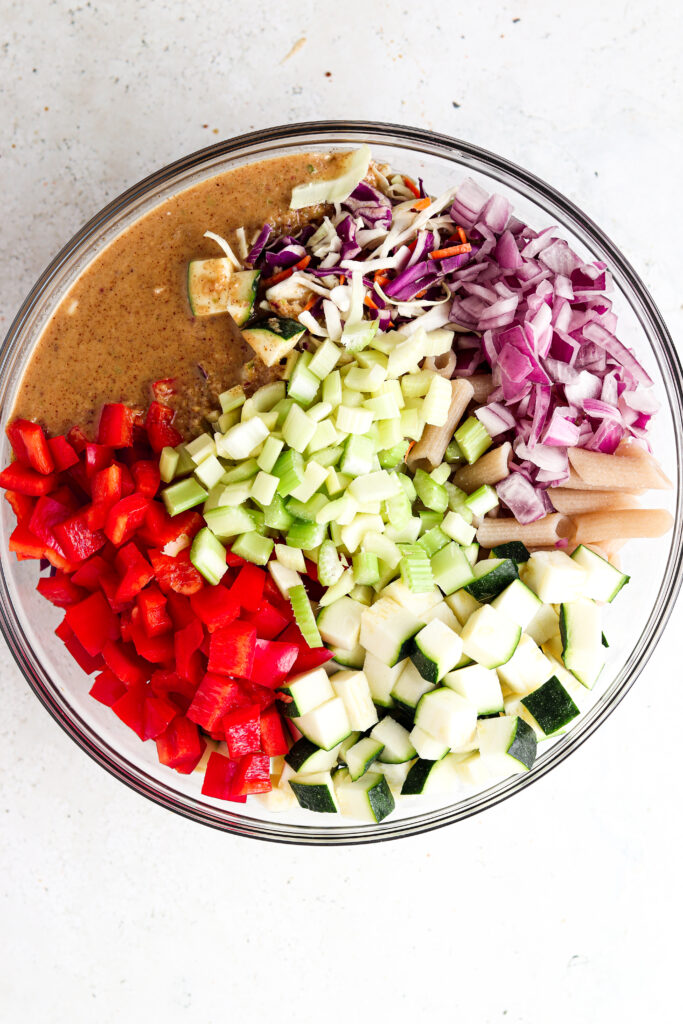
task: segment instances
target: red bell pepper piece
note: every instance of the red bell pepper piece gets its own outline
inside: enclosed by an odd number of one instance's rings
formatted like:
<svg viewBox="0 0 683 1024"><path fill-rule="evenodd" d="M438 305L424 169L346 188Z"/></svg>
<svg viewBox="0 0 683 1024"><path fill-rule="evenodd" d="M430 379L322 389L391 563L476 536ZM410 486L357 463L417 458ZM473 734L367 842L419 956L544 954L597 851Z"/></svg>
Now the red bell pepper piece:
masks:
<svg viewBox="0 0 683 1024"><path fill-rule="evenodd" d="M67 558L73 562L81 562L93 555L106 544L106 535L100 530L91 530L87 523L87 512L80 511L54 526L54 533Z"/></svg>
<svg viewBox="0 0 683 1024"><path fill-rule="evenodd" d="M80 461L66 471L70 481L70 484L74 486L77 492L82 496L82 500L85 501L91 496L91 480L86 471L85 464Z"/></svg>
<svg viewBox="0 0 683 1024"><path fill-rule="evenodd" d="M27 495L37 497L50 493L60 484L57 474L44 475L29 467L25 466L18 462L14 462L3 470L0 474L0 487Z"/></svg>
<svg viewBox="0 0 683 1024"><path fill-rule="evenodd" d="M80 564L72 576L72 582L79 586L91 592L98 590L100 583L100 578L104 575L111 572L111 565L99 554L95 554Z"/></svg>
<svg viewBox="0 0 683 1024"><path fill-rule="evenodd" d="M196 725L183 716L179 716L173 719L165 731L156 738L156 742L159 761L182 774L190 774L198 766L206 747L206 741L202 738Z"/></svg>
<svg viewBox="0 0 683 1024"><path fill-rule="evenodd" d="M82 588L74 584L70 576L58 571L54 576L41 578L37 585L38 592L55 606L64 608L70 605L78 603L87 597L87 592Z"/></svg>
<svg viewBox="0 0 683 1024"><path fill-rule="evenodd" d="M228 713L222 720L222 728L225 734L227 744L230 757L234 759L250 753L260 751L260 710L258 705L248 705Z"/></svg>
<svg viewBox="0 0 683 1024"><path fill-rule="evenodd" d="M60 472L70 468L78 463L79 459L76 451L63 435L58 436L47 439L47 444L55 466L55 470Z"/></svg>
<svg viewBox="0 0 683 1024"><path fill-rule="evenodd" d="M250 703L257 704L262 711L274 704L277 699L282 700L283 695L268 687L257 683L244 680L240 682L243 693L248 698Z"/></svg>
<svg viewBox="0 0 683 1024"><path fill-rule="evenodd" d="M155 739L163 733L178 714L178 710L172 702L162 697L148 695L145 698L144 704L143 727L143 739Z"/></svg>
<svg viewBox="0 0 683 1024"><path fill-rule="evenodd" d="M127 689L125 694L118 699L112 706L112 710L122 722L134 730L142 741L145 737L145 703L148 690L145 684L138 684Z"/></svg>
<svg viewBox="0 0 683 1024"><path fill-rule="evenodd" d="M258 638L266 640L275 639L287 626L289 619L282 615L278 609L265 598L255 612L249 612L243 615L243 619L252 623L256 628Z"/></svg>
<svg viewBox="0 0 683 1024"><path fill-rule="evenodd" d="M189 546L190 541L204 524L202 516L195 510L191 509L174 517L170 517L163 506L158 502L154 501L149 504L145 518L145 522L139 531L139 536L148 546L161 550L168 544L186 538Z"/></svg>
<svg viewBox="0 0 683 1024"><path fill-rule="evenodd" d="M140 459L131 465L130 470L135 486L136 491L150 498L154 497L158 490L161 482L158 461Z"/></svg>
<svg viewBox="0 0 683 1024"><path fill-rule="evenodd" d="M132 645L120 642L108 641L103 648L102 655L109 669L127 686L144 684L149 678L152 672L149 664L139 657Z"/></svg>
<svg viewBox="0 0 683 1024"><path fill-rule="evenodd" d="M28 524L30 530L48 546L55 548L58 552L64 555L64 551L59 542L53 530L54 525L62 522L73 514L74 500L68 500L68 504L56 499L55 495L58 491L49 496L44 496L38 499Z"/></svg>
<svg viewBox="0 0 683 1024"><path fill-rule="evenodd" d="M281 716L276 707L270 707L262 712L260 718L260 739L262 751L272 757L287 754L290 746L285 732Z"/></svg>
<svg viewBox="0 0 683 1024"><path fill-rule="evenodd" d="M133 446L133 411L127 406L121 403L112 403L103 405L98 428L98 444L118 448L123 448Z"/></svg>
<svg viewBox="0 0 683 1024"><path fill-rule="evenodd" d="M203 795L214 798L244 803L247 797L236 793L233 784L238 768L238 763L214 751L209 757L201 791Z"/></svg>
<svg viewBox="0 0 683 1024"><path fill-rule="evenodd" d="M85 650L92 656L101 653L108 640L117 640L120 635L119 622L101 593L95 592L79 603L68 608L65 617L66 621Z"/></svg>
<svg viewBox="0 0 683 1024"><path fill-rule="evenodd" d="M218 628L229 624L238 618L240 611L240 607L232 591L221 584L213 586L207 586L190 597L190 602L193 613L201 620L211 633Z"/></svg>
<svg viewBox="0 0 683 1024"><path fill-rule="evenodd" d="M203 578L191 563L188 550L182 550L175 556L165 555L161 552L150 549L148 553L151 561L158 584L163 592L167 594L170 590L188 596L203 588L204 582Z"/></svg>
<svg viewBox="0 0 683 1024"><path fill-rule="evenodd" d="M11 490L7 490L4 494L5 499L7 500L14 513L18 523L29 520L36 502L35 499L27 495Z"/></svg>
<svg viewBox="0 0 683 1024"><path fill-rule="evenodd" d="M170 590L166 597L169 613L175 629L179 630L190 624L195 617L189 598Z"/></svg>
<svg viewBox="0 0 683 1024"><path fill-rule="evenodd" d="M263 595L266 578L266 572L251 563L247 563L240 570L233 586L232 591L242 607L247 611L256 612L263 599Z"/></svg>
<svg viewBox="0 0 683 1024"><path fill-rule="evenodd" d="M76 425L70 429L66 435L68 443L73 447L76 452L80 454L84 452L88 439L85 433L81 427Z"/></svg>
<svg viewBox="0 0 683 1024"><path fill-rule="evenodd" d="M98 472L110 465L114 455L114 451L112 447L88 442L85 448L85 456L84 463L87 477L91 478Z"/></svg>
<svg viewBox="0 0 683 1024"><path fill-rule="evenodd" d="M233 568L237 567L241 567L249 563L241 556L232 552L233 551L228 550L226 556L226 562L228 566Z"/></svg>
<svg viewBox="0 0 683 1024"><path fill-rule="evenodd" d="M240 759L231 783L233 793L240 796L246 796L252 794L268 792L272 789L270 778L270 758L267 754L259 753L250 753Z"/></svg>
<svg viewBox="0 0 683 1024"><path fill-rule="evenodd" d="M189 624L175 633L174 640L174 646L176 665L176 671L182 678L194 680L197 670L196 666L199 665L199 677L197 681L198 685L203 674L201 661L200 657L193 660L193 656L198 652L204 638L204 631L201 623L198 619L194 618Z"/></svg>
<svg viewBox="0 0 683 1024"><path fill-rule="evenodd" d="M315 648L310 648L306 642L296 624L292 622L278 638L280 642L295 643L299 648L299 654L292 671L296 673L307 671L320 666L332 658L334 654L325 647Z"/></svg>
<svg viewBox="0 0 683 1024"><path fill-rule="evenodd" d="M45 542L32 533L27 524L24 522L17 525L10 536L9 541L9 550L15 552L19 560L45 557L46 550L46 546Z"/></svg>
<svg viewBox="0 0 683 1024"><path fill-rule="evenodd" d="M104 660L100 654L93 656L86 651L75 635L65 619L55 630L55 633L65 645L74 659L86 674L91 674L104 668Z"/></svg>
<svg viewBox="0 0 683 1024"><path fill-rule="evenodd" d="M136 607L132 609L129 629L132 641L138 654L146 660L156 664L171 665L174 659L174 650L173 637L169 634L150 638L146 633L142 624L139 611Z"/></svg>
<svg viewBox="0 0 683 1024"><path fill-rule="evenodd" d="M186 716L210 733L216 732L220 727L223 717L230 711L250 703L249 698L245 696L239 683L234 680L207 672L196 691Z"/></svg>
<svg viewBox="0 0 683 1024"><path fill-rule="evenodd" d="M160 453L165 446L175 447L182 442L182 435L171 425L175 415L174 410L167 406L162 405L155 401L150 404L148 411L145 424L150 445L155 453Z"/></svg>
<svg viewBox="0 0 683 1024"><path fill-rule="evenodd" d="M108 669L106 669L97 676L89 692L91 696L106 706L110 707L126 693L126 686Z"/></svg>
<svg viewBox="0 0 683 1024"><path fill-rule="evenodd" d="M149 637L160 636L171 631L174 626L167 609L167 600L154 583L144 589L137 595L136 604L139 609L143 627Z"/></svg>
<svg viewBox="0 0 683 1024"><path fill-rule="evenodd" d="M52 474L56 468L44 433L40 425L29 420L23 419L16 419L6 427L6 432L18 461L24 465L29 466L38 473L45 475Z"/></svg>
<svg viewBox="0 0 683 1024"><path fill-rule="evenodd" d="M122 496L122 467L115 463L95 473L91 483L91 496L94 505L102 506L106 511L119 501Z"/></svg>
<svg viewBox="0 0 683 1024"><path fill-rule="evenodd" d="M255 646L255 654L251 677L253 681L263 686L274 688L280 684L291 672L299 654L299 648L295 643L279 642L257 639Z"/></svg>
<svg viewBox="0 0 683 1024"><path fill-rule="evenodd" d="M152 690L156 695L174 698L181 697L188 700L188 706L195 694L197 686L187 680L182 678L174 671L160 669L153 672L150 681L150 686Z"/></svg>
<svg viewBox="0 0 683 1024"><path fill-rule="evenodd" d="M121 470L121 497L123 498L127 497L135 492L135 483L128 467L124 462L115 461L111 463Z"/></svg>
<svg viewBox="0 0 683 1024"><path fill-rule="evenodd" d="M115 601L123 603L133 600L153 578L154 572L148 561L144 558L135 544L131 542L123 546L119 551L115 560L117 568L122 577L115 594Z"/></svg>
<svg viewBox="0 0 683 1024"><path fill-rule="evenodd" d="M117 502L109 511L104 529L105 534L117 547L132 537L144 521L146 512L149 504L149 499L142 495L132 494Z"/></svg>
<svg viewBox="0 0 683 1024"><path fill-rule="evenodd" d="M242 622L234 622L229 625L216 630L211 634L209 660L209 671L225 675L235 676L243 679L251 678L255 653L256 635L256 630L251 624Z"/></svg>

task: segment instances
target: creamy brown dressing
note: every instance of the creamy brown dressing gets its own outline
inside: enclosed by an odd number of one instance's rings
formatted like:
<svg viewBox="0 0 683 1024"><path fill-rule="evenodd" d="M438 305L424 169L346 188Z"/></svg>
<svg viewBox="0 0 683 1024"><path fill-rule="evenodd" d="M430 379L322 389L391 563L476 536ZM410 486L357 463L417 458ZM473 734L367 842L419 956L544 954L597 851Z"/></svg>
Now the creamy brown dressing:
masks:
<svg viewBox="0 0 683 1024"><path fill-rule="evenodd" d="M241 379L243 365L253 354L228 316L192 317L186 293L186 266L191 259L221 256L216 244L202 236L207 229L219 233L236 248L235 230L243 225L249 241L265 222L292 232L320 213L320 207L291 212L289 202L293 186L311 178L326 179L339 174L346 154L295 154L239 167L198 184L161 203L114 240L79 277L44 328L21 383L12 415L36 419L55 434L76 423L93 432L103 403L121 401L144 410L150 399L150 383L169 376L176 380L176 425L183 434L198 431L203 415L217 404L218 394ZM266 378L266 367L256 368L256 380Z"/></svg>

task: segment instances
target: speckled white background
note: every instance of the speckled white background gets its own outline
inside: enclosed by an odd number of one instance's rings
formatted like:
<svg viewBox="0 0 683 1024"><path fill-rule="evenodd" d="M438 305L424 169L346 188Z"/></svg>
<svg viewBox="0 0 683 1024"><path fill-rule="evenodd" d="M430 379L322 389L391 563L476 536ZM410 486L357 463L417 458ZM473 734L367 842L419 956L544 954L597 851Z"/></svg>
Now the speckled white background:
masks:
<svg viewBox="0 0 683 1024"><path fill-rule="evenodd" d="M596 736L554 773L510 802L449 830L397 844L325 851L259 845L201 829L143 801L97 768L63 734L32 697L5 649L0 654L0 930L0 1021L4 1024L174 1022L352 1020L554 1023L679 1021L679 926L683 900L680 863L681 829L679 612L634 690ZM359 0L275 3L222 0L96 0L72 6L55 0L4 0L0 6L0 246L0 319L5 330L26 291L57 249L106 201L161 164L217 139L267 125L325 117L392 120L444 131L500 152L545 178L584 207L625 251L654 294L674 334L682 335L680 176L683 168L680 5L670 2L456 2ZM285 62L285 54L302 37L307 41Z"/></svg>

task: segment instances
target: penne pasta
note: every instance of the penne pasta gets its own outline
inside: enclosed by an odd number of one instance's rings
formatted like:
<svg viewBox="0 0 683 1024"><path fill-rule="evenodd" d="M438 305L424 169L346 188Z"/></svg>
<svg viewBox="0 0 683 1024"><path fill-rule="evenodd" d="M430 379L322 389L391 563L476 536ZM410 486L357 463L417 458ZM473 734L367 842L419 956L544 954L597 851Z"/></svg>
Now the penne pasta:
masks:
<svg viewBox="0 0 683 1024"><path fill-rule="evenodd" d="M558 513L548 515L532 523L520 524L513 518L484 519L477 531L477 540L482 547L492 548L500 544L515 541L521 541L528 547L555 547L558 540L569 535L573 524L569 518Z"/></svg>
<svg viewBox="0 0 683 1024"><path fill-rule="evenodd" d="M568 454L571 465L581 479L591 487L603 490L615 489L624 490L653 489L665 489L672 486L650 457L626 457L615 455L608 455L579 448L569 448Z"/></svg>
<svg viewBox="0 0 683 1024"><path fill-rule="evenodd" d="M562 488L583 491L604 491L605 487L599 484L590 485L577 474L570 466L568 478L562 482ZM644 493L644 489L633 488L612 483L609 490L619 492L628 491L629 493L639 495Z"/></svg>
<svg viewBox="0 0 683 1024"><path fill-rule="evenodd" d="M448 353L434 357L432 356L426 358L422 365L422 369L435 372L446 378L452 378L457 360L456 354L452 348Z"/></svg>
<svg viewBox="0 0 683 1024"><path fill-rule="evenodd" d="M509 463L512 451L511 443L507 442L481 456L472 466L465 466L457 470L452 481L460 488L470 494L484 484L494 485L509 475Z"/></svg>
<svg viewBox="0 0 683 1024"><path fill-rule="evenodd" d="M633 538L652 538L661 536L672 528L673 518L666 509L623 509L610 511L586 513L572 517L574 526L572 537L573 543L606 543L613 537L626 539Z"/></svg>
<svg viewBox="0 0 683 1024"><path fill-rule="evenodd" d="M558 512L569 515L612 509L618 509L638 507L637 495L632 492L623 492L573 489L562 487L548 488L548 494L553 505Z"/></svg>
<svg viewBox="0 0 683 1024"><path fill-rule="evenodd" d="M489 395L494 390L493 377L489 374L477 374L467 378L471 383L474 390L473 399L478 405L485 403Z"/></svg>
<svg viewBox="0 0 683 1024"><path fill-rule="evenodd" d="M454 432L473 396L473 387L466 378L459 378L450 381L452 395L446 423L442 426L427 425L424 429L422 436L409 453L406 462L410 468L423 468L431 470L441 464L447 447L451 440Z"/></svg>

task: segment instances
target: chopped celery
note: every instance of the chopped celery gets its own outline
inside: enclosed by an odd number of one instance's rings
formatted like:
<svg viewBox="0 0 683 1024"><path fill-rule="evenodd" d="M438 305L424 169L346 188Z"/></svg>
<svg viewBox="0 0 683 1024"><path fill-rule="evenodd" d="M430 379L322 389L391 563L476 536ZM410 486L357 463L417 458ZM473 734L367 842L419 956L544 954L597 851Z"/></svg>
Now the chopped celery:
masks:
<svg viewBox="0 0 683 1024"><path fill-rule="evenodd" d="M377 331L379 324L378 320L370 321L363 320L352 323L347 322L343 330L341 341L347 351L352 352L356 352L366 347L373 339Z"/></svg>
<svg viewBox="0 0 683 1024"><path fill-rule="evenodd" d="M316 424L299 405L293 404L282 427L282 433L285 443L296 452L303 453L315 434Z"/></svg>
<svg viewBox="0 0 683 1024"><path fill-rule="evenodd" d="M430 477L437 483L442 485L446 483L450 477L451 469L446 463L442 463L429 473Z"/></svg>
<svg viewBox="0 0 683 1024"><path fill-rule="evenodd" d="M283 498L280 494L276 493L272 501L264 510L264 524L267 528L284 532L288 530L294 521L294 519L286 510Z"/></svg>
<svg viewBox="0 0 683 1024"><path fill-rule="evenodd" d="M298 501L306 502L321 488L327 477L327 468L320 466L316 461L312 460L306 465L301 483L291 491L291 496Z"/></svg>
<svg viewBox="0 0 683 1024"><path fill-rule="evenodd" d="M226 557L226 549L208 527L203 527L196 535L193 541L190 552L190 560L195 567L212 586L218 584L227 570Z"/></svg>
<svg viewBox="0 0 683 1024"><path fill-rule="evenodd" d="M358 503L363 503L386 500L403 493L396 479L395 474L391 474L384 470L378 470L354 479L349 486L349 491Z"/></svg>
<svg viewBox="0 0 683 1024"><path fill-rule="evenodd" d="M435 426L442 426L447 422L449 409L452 399L451 381L435 373L431 382L423 403L421 413L424 423Z"/></svg>
<svg viewBox="0 0 683 1024"><path fill-rule="evenodd" d="M276 404L272 411L277 413L276 429L280 429L284 422L293 404L296 404L292 398L286 398Z"/></svg>
<svg viewBox="0 0 683 1024"><path fill-rule="evenodd" d="M299 584L291 587L288 592L288 596L297 625L309 647L322 647L323 645L308 596L303 585Z"/></svg>
<svg viewBox="0 0 683 1024"><path fill-rule="evenodd" d="M435 582L447 596L472 582L474 575L472 568L461 547L453 541L432 556L431 566Z"/></svg>
<svg viewBox="0 0 683 1024"><path fill-rule="evenodd" d="M320 508L316 516L316 522L322 525L333 522L343 526L347 525L352 522L358 510L358 505L349 493L345 493L339 498L328 502Z"/></svg>
<svg viewBox="0 0 683 1024"><path fill-rule="evenodd" d="M375 393L387 377L387 373L386 369L380 365L376 364L368 368L362 368L354 365L345 378L345 387L355 391L370 393Z"/></svg>
<svg viewBox="0 0 683 1024"><path fill-rule="evenodd" d="M271 473L276 462L284 446L284 441L271 435L266 440L262 450L256 461L258 468L266 473Z"/></svg>
<svg viewBox="0 0 683 1024"><path fill-rule="evenodd" d="M417 492L411 478L406 473L399 473L397 476L398 481L412 504L417 498Z"/></svg>
<svg viewBox="0 0 683 1024"><path fill-rule="evenodd" d="M400 411L403 408L405 403L400 383L397 379L391 379L384 382L377 393L380 395L391 395L394 399Z"/></svg>
<svg viewBox="0 0 683 1024"><path fill-rule="evenodd" d="M448 507L448 495L443 485L436 483L423 469L417 469L414 476L414 483L417 494L419 498L426 508L430 509L437 512L444 513Z"/></svg>
<svg viewBox="0 0 683 1024"><path fill-rule="evenodd" d="M321 585L327 587L337 582L343 573L343 567L339 558L336 547L331 540L325 539L320 546L317 565L318 569L318 578Z"/></svg>
<svg viewBox="0 0 683 1024"><path fill-rule="evenodd" d="M404 528L397 530L390 525L386 526L385 531L386 535L397 544L406 543L415 543L420 534L422 526L420 518L416 516L412 516Z"/></svg>
<svg viewBox="0 0 683 1024"><path fill-rule="evenodd" d="M401 377L400 384L403 395L405 399L423 397L428 393L432 378L437 375L432 371L425 370L421 370L416 372L407 374Z"/></svg>
<svg viewBox="0 0 683 1024"><path fill-rule="evenodd" d="M407 373L417 372L419 363L425 356L425 333L417 331L414 335L399 342L389 353L388 366L388 375L393 378L399 378Z"/></svg>
<svg viewBox="0 0 683 1024"><path fill-rule="evenodd" d="M424 510L419 512L419 516L421 524L421 534L441 525L443 516L439 513L431 510Z"/></svg>
<svg viewBox="0 0 683 1024"><path fill-rule="evenodd" d="M445 454L445 460L450 463L459 462L463 461L464 457L458 443L453 439L447 446Z"/></svg>
<svg viewBox="0 0 683 1024"><path fill-rule="evenodd" d="M341 531L343 543L351 555L359 548L364 535L369 531L381 532L383 525L382 516L369 514L357 514L351 523L342 527Z"/></svg>
<svg viewBox="0 0 683 1024"><path fill-rule="evenodd" d="M304 462L301 454L292 450L287 450L279 456L272 470L273 474L279 478L278 493L283 497L288 496L302 482L304 474Z"/></svg>
<svg viewBox="0 0 683 1024"><path fill-rule="evenodd" d="M169 486L162 491L161 495L169 515L174 516L179 514L202 503L208 497L208 493L194 478L187 478Z"/></svg>
<svg viewBox="0 0 683 1024"><path fill-rule="evenodd" d="M388 365L388 357L381 352L370 349L366 349L355 353L355 362L360 366L364 368L370 368L375 365L379 365L386 370ZM386 380L386 372L385 377Z"/></svg>
<svg viewBox="0 0 683 1024"><path fill-rule="evenodd" d="M359 408L353 408L348 405L339 405L336 411L336 428L343 432L354 435L363 435L367 433L372 424L373 416L370 410Z"/></svg>
<svg viewBox="0 0 683 1024"><path fill-rule="evenodd" d="M223 466L215 455L210 455L197 466L194 474L199 483L209 491L223 478L224 472Z"/></svg>
<svg viewBox="0 0 683 1024"><path fill-rule="evenodd" d="M438 526L434 526L419 538L418 543L425 551L429 557L430 557L447 545L450 541L449 536Z"/></svg>
<svg viewBox="0 0 683 1024"><path fill-rule="evenodd" d="M287 395L301 405L307 407L314 402L320 386L320 380L310 371L309 367L312 357L310 352L301 351L291 373L287 386Z"/></svg>
<svg viewBox="0 0 683 1024"><path fill-rule="evenodd" d="M242 385L237 385L218 395L222 412L227 413L237 409L244 404L246 397Z"/></svg>
<svg viewBox="0 0 683 1024"><path fill-rule="evenodd" d="M488 485L482 485L467 498L466 504L474 516L483 516L494 508L499 504L497 495L495 489Z"/></svg>
<svg viewBox="0 0 683 1024"><path fill-rule="evenodd" d="M275 495L279 481L277 477L263 471L259 471L252 483L250 497L264 506L270 505Z"/></svg>
<svg viewBox="0 0 683 1024"><path fill-rule="evenodd" d="M208 433L203 433L185 446L186 451L195 464L197 465L210 455L216 455L216 445L214 440Z"/></svg>
<svg viewBox="0 0 683 1024"><path fill-rule="evenodd" d="M325 483L325 488L329 497L332 498L344 491L349 482L345 480L343 473L341 475L333 468L329 468Z"/></svg>
<svg viewBox="0 0 683 1024"><path fill-rule="evenodd" d="M477 542L475 542L463 547L464 554L472 566L474 566L478 558L480 546Z"/></svg>
<svg viewBox="0 0 683 1024"><path fill-rule="evenodd" d="M388 449L381 450L377 453L380 465L383 469L391 469L395 468L403 463L409 448L409 442L403 441L398 444Z"/></svg>
<svg viewBox="0 0 683 1024"><path fill-rule="evenodd" d="M322 390L322 400L330 405L334 408L341 403L342 395L341 376L338 370L335 370L323 379Z"/></svg>
<svg viewBox="0 0 683 1024"><path fill-rule="evenodd" d="M204 512L204 518L207 525L215 535L221 539L226 539L254 529L253 513L242 507L221 506Z"/></svg>
<svg viewBox="0 0 683 1024"><path fill-rule="evenodd" d="M474 416L470 416L455 432L454 438L467 462L471 464L475 463L478 459L492 444L492 439L480 421Z"/></svg>
<svg viewBox="0 0 683 1024"><path fill-rule="evenodd" d="M310 361L308 369L313 374L321 381L324 381L337 365L341 352L339 348L327 337L313 355Z"/></svg>
<svg viewBox="0 0 683 1024"><path fill-rule="evenodd" d="M373 553L386 564L389 568L394 569L398 566L401 558L401 553L396 543L394 542L384 534L374 531L368 531L364 536L362 542L362 550L369 553Z"/></svg>
<svg viewBox="0 0 683 1024"><path fill-rule="evenodd" d="M317 423L320 423L329 417L333 410L332 404L322 401L320 401L308 409L306 414Z"/></svg>
<svg viewBox="0 0 683 1024"><path fill-rule="evenodd" d="M466 503L468 497L467 493L449 481L444 486L447 492L449 501L449 508L458 513L464 518L467 523L472 523L472 514Z"/></svg>
<svg viewBox="0 0 683 1024"><path fill-rule="evenodd" d="M434 589L434 579L429 557L424 548L417 544L405 544L400 547L402 555L400 563L400 569L402 580L413 593L431 593Z"/></svg>
<svg viewBox="0 0 683 1024"><path fill-rule="evenodd" d="M342 536L341 537L342 525L335 521L329 523L330 536L336 547L338 548L343 545Z"/></svg>
<svg viewBox="0 0 683 1024"><path fill-rule="evenodd" d="M254 531L239 536L233 544L231 549L233 553L249 561L258 565L266 565L269 559L273 549L274 543L272 539L265 537Z"/></svg>
<svg viewBox="0 0 683 1024"><path fill-rule="evenodd" d="M369 552L359 552L353 555L353 572L355 584L360 585L371 585L375 583L379 580L379 576L378 559L376 554Z"/></svg>
<svg viewBox="0 0 683 1024"><path fill-rule="evenodd" d="M216 446L218 453L236 461L248 458L268 437L269 431L262 419L258 416L242 422L231 428L225 435L217 435Z"/></svg>
<svg viewBox="0 0 683 1024"><path fill-rule="evenodd" d="M225 433L240 421L240 409L236 409L231 411L221 414L216 422L215 427L219 433Z"/></svg>
<svg viewBox="0 0 683 1024"><path fill-rule="evenodd" d="M258 471L258 464L256 459L248 459L224 471L222 477L222 483L227 484L238 483L249 479L255 476Z"/></svg>
<svg viewBox="0 0 683 1024"><path fill-rule="evenodd" d="M239 506L249 499L251 492L251 480L247 480L226 485L222 488L218 502L219 505Z"/></svg>
<svg viewBox="0 0 683 1024"><path fill-rule="evenodd" d="M325 538L326 534L326 529L325 525L312 522L299 521L295 520L289 528L286 534L286 543L290 546L305 549L313 548L319 546Z"/></svg>
<svg viewBox="0 0 683 1024"><path fill-rule="evenodd" d="M315 451L315 461L320 465L329 468L337 465L343 454L344 450L343 445L335 445Z"/></svg>
<svg viewBox="0 0 683 1024"><path fill-rule="evenodd" d="M401 413L400 422L400 426L403 436L407 437L415 441L419 440L422 435L423 429L423 422L417 409L413 408L404 408Z"/></svg>
<svg viewBox="0 0 683 1024"><path fill-rule="evenodd" d="M412 507L409 499L405 492L401 489L400 493L393 496L386 500L385 505L387 519L391 526L398 530L402 530L408 523L412 515Z"/></svg>
<svg viewBox="0 0 683 1024"><path fill-rule="evenodd" d="M340 598L349 594L355 585L354 575L352 569L346 569L338 580L328 588L318 603L320 607L325 607L333 603Z"/></svg>
<svg viewBox="0 0 683 1024"><path fill-rule="evenodd" d="M248 399L243 408L242 413L242 419L248 419L253 415L270 411L282 400L286 397L286 386L285 382L281 380L277 380L262 386ZM245 415L247 405L249 405L249 413Z"/></svg>
<svg viewBox="0 0 683 1024"><path fill-rule="evenodd" d="M292 497L286 500L285 506L290 515L305 522L316 522L317 514L329 503L323 494L317 493L305 502L299 500Z"/></svg>
<svg viewBox="0 0 683 1024"><path fill-rule="evenodd" d="M393 396L389 394L385 394L366 399L363 403L363 407L368 409L373 413L373 417L375 421L398 418L400 417L400 410Z"/></svg>
<svg viewBox="0 0 683 1024"><path fill-rule="evenodd" d="M375 454L373 442L366 437L352 435L347 439L340 467L342 472L352 477L360 476L371 471Z"/></svg>
<svg viewBox="0 0 683 1024"><path fill-rule="evenodd" d="M179 444L175 450L178 454L178 463L175 472L175 478L186 476L193 472L195 467L195 463L187 452L186 448L184 444Z"/></svg>
<svg viewBox="0 0 683 1024"><path fill-rule="evenodd" d="M159 459L159 467L161 480L165 483L169 483L174 479L179 461L179 452L174 448L166 446L162 449Z"/></svg>
<svg viewBox="0 0 683 1024"><path fill-rule="evenodd" d="M473 542L476 532L475 528L469 524L466 520L460 513L453 511L449 511L442 522L441 527L444 533L453 540L464 546L469 545Z"/></svg>
<svg viewBox="0 0 683 1024"><path fill-rule="evenodd" d="M314 434L308 444L306 451L309 455L335 445L337 438L337 432L333 424L330 420L325 420L317 423Z"/></svg>
<svg viewBox="0 0 683 1024"><path fill-rule="evenodd" d="M374 598L374 592L371 585L362 585L356 584L350 592L349 596L359 603L369 607L372 603ZM378 568L378 581L380 577Z"/></svg>
<svg viewBox="0 0 683 1024"><path fill-rule="evenodd" d="M303 553L300 549L290 547L284 544L276 544L274 549L277 561L288 568L297 572L306 573L305 559Z"/></svg>
<svg viewBox="0 0 683 1024"><path fill-rule="evenodd" d="M279 417L279 411L274 409L267 412L262 412L258 413L259 419L263 422L269 433L277 429Z"/></svg>

